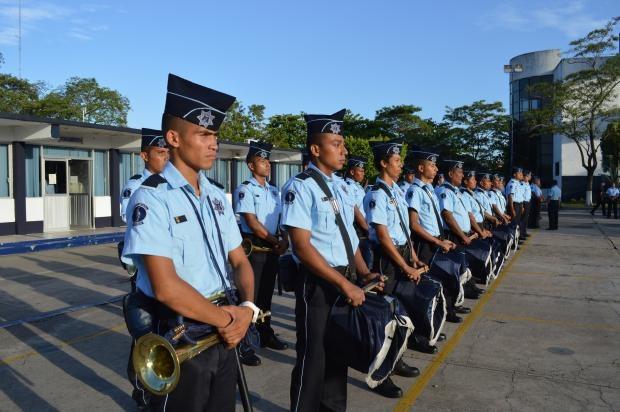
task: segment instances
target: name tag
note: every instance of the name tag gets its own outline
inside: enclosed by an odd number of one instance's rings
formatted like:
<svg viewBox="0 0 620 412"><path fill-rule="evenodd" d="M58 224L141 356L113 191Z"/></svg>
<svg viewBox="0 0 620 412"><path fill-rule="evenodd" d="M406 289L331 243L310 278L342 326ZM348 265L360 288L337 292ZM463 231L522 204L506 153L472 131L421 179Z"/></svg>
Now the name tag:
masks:
<svg viewBox="0 0 620 412"><path fill-rule="evenodd" d="M187 221L187 219L185 215L175 216L174 219L175 223L179 224Z"/></svg>

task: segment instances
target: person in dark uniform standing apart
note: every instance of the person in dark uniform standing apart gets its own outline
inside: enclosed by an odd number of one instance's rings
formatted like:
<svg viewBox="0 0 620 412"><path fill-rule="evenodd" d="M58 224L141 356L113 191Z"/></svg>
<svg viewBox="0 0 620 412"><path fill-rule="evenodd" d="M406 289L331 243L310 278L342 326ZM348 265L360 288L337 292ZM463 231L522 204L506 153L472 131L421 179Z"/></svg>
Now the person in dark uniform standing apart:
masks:
<svg viewBox="0 0 620 412"><path fill-rule="evenodd" d="M561 191L558 185L557 180L553 180L553 186L549 189L548 196L548 213L549 225L548 230L558 230L559 211L561 199Z"/></svg>
<svg viewBox="0 0 620 412"><path fill-rule="evenodd" d="M299 268L295 293L296 299L295 315L297 340L296 349L297 358L292 373L290 393L291 411L346 411L348 367L325 350L324 338L330 309L338 296L343 295L353 307L361 306L365 299L364 291L349 280L351 272L356 271L358 278L368 281L379 277L367 268L358 247L358 239L353 226L354 216L354 206L348 194L342 190L342 180L334 174L343 168L347 154L343 134L343 120L345 109L331 115L305 115L307 126L307 148L312 160L307 170L296 176L284 196L282 224L286 227ZM335 207L344 223L344 230L351 243L347 246L337 223ZM312 175L323 180L332 193L333 199L329 200ZM355 267L351 269L347 251L351 246Z"/></svg>
<svg viewBox="0 0 620 412"><path fill-rule="evenodd" d="M267 180L271 174L270 159L272 144L255 141L250 141L250 146L246 158L246 162L252 177L237 187L233 196L234 202L234 210L240 217L241 234L247 244L253 247L248 258L252 266L254 274L254 299L257 306L265 312L270 311L276 277L278 270L278 256L284 253L288 248L286 237L279 236L279 230L278 226L281 212L280 194L278 188L270 184ZM286 350L289 346L277 337L268 319L257 326L260 336L260 346L278 350ZM241 360L245 365L256 366L262 363L252 348L244 346L241 352Z"/></svg>
<svg viewBox="0 0 620 412"><path fill-rule="evenodd" d="M349 156L347 163L347 169L345 173L345 179L346 186L345 191L348 192L355 205L355 220L354 225L360 242L359 246L363 257L368 267L372 267L372 252L368 236L369 228L366 219L363 203L365 191L362 185L365 179L365 167L368 160L364 157L358 156Z"/></svg>
<svg viewBox="0 0 620 412"><path fill-rule="evenodd" d="M143 128L141 132L141 149L140 156L144 162L145 167L142 173L132 176L125 185L121 192L121 200L120 205L121 211L120 215L123 222L127 223L127 206L132 195L145 179L152 175L161 173L169 159L169 150L167 147L166 142L161 131L157 130Z"/></svg>
<svg viewBox="0 0 620 412"><path fill-rule="evenodd" d="M595 212L600 206L602 209L602 216L606 216L606 192L608 185L604 179L599 185L599 189L596 193L596 203L593 207L590 212L593 217Z"/></svg>
<svg viewBox="0 0 620 412"><path fill-rule="evenodd" d="M252 268L241 246L241 238L234 214L223 191L208 179L201 171L210 169L217 158L217 132L235 98L170 74L168 80L168 90L162 124L162 129L172 157L161 175L155 174L146 179L130 200L128 208L131 212L125 239L123 261L137 265L137 290L158 309L153 312L153 332L163 335L179 324L179 316L202 331L191 336L198 339L215 330L224 342L212 346L193 358L183 362L179 381L175 389L165 396L151 396L148 411L234 411L237 370L235 347L245 335L251 323L256 321L260 310L252 303L254 292ZM227 305L217 306L208 298L221 292L227 292ZM233 281L226 270L230 265L241 303L236 305L232 296Z"/></svg>

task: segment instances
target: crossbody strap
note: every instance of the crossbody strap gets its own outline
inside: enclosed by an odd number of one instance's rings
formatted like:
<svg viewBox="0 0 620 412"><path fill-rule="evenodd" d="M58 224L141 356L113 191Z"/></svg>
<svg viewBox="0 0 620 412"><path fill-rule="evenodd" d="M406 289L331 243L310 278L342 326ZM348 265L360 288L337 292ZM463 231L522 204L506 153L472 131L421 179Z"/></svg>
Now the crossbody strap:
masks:
<svg viewBox="0 0 620 412"><path fill-rule="evenodd" d="M405 224L399 208L397 199L393 196L389 188L382 182L376 182L379 186L386 194L395 207L399 218L400 227L404 234L407 240L407 244L410 250L410 255L412 259L414 255L413 251L413 247L409 233Z"/></svg>
<svg viewBox="0 0 620 412"><path fill-rule="evenodd" d="M349 269L352 275L352 279L356 279L356 275L355 258L350 237L347 231L343 220L340 211L338 204L327 184L321 175L315 170L310 168L303 172L310 176L317 184L325 194L333 209L335 214L335 219L341 235L345 248L349 264Z"/></svg>
<svg viewBox="0 0 620 412"><path fill-rule="evenodd" d="M210 244L203 221L197 208L194 202L185 188L181 188L182 192L184 193L192 207L195 213L197 219L201 228L204 240L207 245L208 250L212 261L215 267L223 287L227 292L230 288L226 285L226 278L223 273L218 263L214 252ZM212 208L211 201L207 195L207 202L209 203L217 229L220 246L222 249L222 253L224 256L224 263L226 260L225 253L223 247L223 241L221 237L221 232ZM232 286L233 284L229 278L230 285ZM233 294L231 294L230 299Z"/></svg>
<svg viewBox="0 0 620 412"><path fill-rule="evenodd" d="M443 238L443 224L441 218L434 201L432 196L430 192L426 186L421 186L416 183L414 183L416 186L420 188L426 193L430 200L432 205L435 216L437 221L438 229L440 233L440 238Z"/></svg>

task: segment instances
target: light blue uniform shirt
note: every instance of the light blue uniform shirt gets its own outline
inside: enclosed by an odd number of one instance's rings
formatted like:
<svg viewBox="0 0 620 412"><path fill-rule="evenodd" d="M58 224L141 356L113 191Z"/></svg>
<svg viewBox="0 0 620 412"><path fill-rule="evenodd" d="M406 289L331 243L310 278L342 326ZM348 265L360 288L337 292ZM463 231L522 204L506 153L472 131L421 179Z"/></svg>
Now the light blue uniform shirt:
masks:
<svg viewBox="0 0 620 412"><path fill-rule="evenodd" d="M491 194L478 186L474 191L474 197L482 207L484 213L491 215L493 215L492 206Z"/></svg>
<svg viewBox="0 0 620 412"><path fill-rule="evenodd" d="M152 175L150 171L145 168L141 175L136 175L131 177L128 181L123 188L121 192L121 210L120 215L123 222L127 223L127 218L126 214L128 205L131 197L140 186L145 179Z"/></svg>
<svg viewBox="0 0 620 412"><path fill-rule="evenodd" d="M462 196L458 189L449 183L445 183L436 189L439 193L438 198L441 211L446 210L451 212L457 223L463 232L467 234L471 231L471 223L469 217L469 213L463 201ZM450 230L446 223L444 221L444 228Z"/></svg>
<svg viewBox="0 0 620 412"><path fill-rule="evenodd" d="M521 182L513 178L508 183L505 189L506 197L512 196L513 203L522 203L524 200L523 185L522 187Z"/></svg>
<svg viewBox="0 0 620 412"><path fill-rule="evenodd" d="M266 182L263 187L253 176L246 184L242 184L237 187L233 195L234 203L234 212L240 215L241 232L248 234L253 233L247 223L243 213L249 213L254 214L259 222L262 223L271 234L275 234L277 230L278 221L281 211L281 206L280 193L276 187Z"/></svg>
<svg viewBox="0 0 620 412"><path fill-rule="evenodd" d="M549 189L548 196L549 200L560 200L561 198L561 192L560 188L556 185L555 185Z"/></svg>
<svg viewBox="0 0 620 412"><path fill-rule="evenodd" d="M405 196L409 208L415 210L418 215L420 224L424 230L433 236L439 236L443 227L443 220L440 215L440 206L433 187L431 184L427 184L416 178L413 183L409 188ZM439 224L436 216L439 215Z"/></svg>
<svg viewBox="0 0 620 412"><path fill-rule="evenodd" d="M223 290L225 285L229 286L226 273L228 253L241 245L241 238L234 214L223 190L211 183L203 173L199 174L200 198L196 196L192 187L170 161L161 174L162 179L155 187L144 184L137 190L130 200L128 208L132 212L125 235L125 244L122 258L123 262L138 266L137 287L148 296L155 297L140 255L161 256L172 260L177 275L204 296L208 297ZM210 255L198 218L183 190L187 191L199 214L207 235L207 241L213 252L214 257ZM222 249L217 230L218 225L221 231ZM216 269L216 264L224 278L224 284ZM210 198L212 208L207 204Z"/></svg>
<svg viewBox="0 0 620 412"><path fill-rule="evenodd" d="M482 208L478 201L474 197L473 193L464 188L460 189L461 194L461 198L463 201L469 212L473 214L476 222L481 223L484 219Z"/></svg>
<svg viewBox="0 0 620 412"><path fill-rule="evenodd" d="M606 191L606 195L609 197L616 197L619 195L620 191L618 188L614 187L609 187Z"/></svg>
<svg viewBox="0 0 620 412"><path fill-rule="evenodd" d="M530 202L532 195L530 184L527 183L523 181L521 181L521 184L523 193L524 201L526 202Z"/></svg>
<svg viewBox="0 0 620 412"><path fill-rule="evenodd" d="M499 209L502 213L505 212L507 203L504 195L501 190L497 189L491 189L491 193L492 193L494 199L495 199Z"/></svg>
<svg viewBox="0 0 620 412"><path fill-rule="evenodd" d="M349 195L364 217L365 217L365 211L363 206L363 202L365 194L364 188L361 185L361 184L352 179L348 177L345 180L346 185L344 189Z"/></svg>
<svg viewBox="0 0 620 412"><path fill-rule="evenodd" d="M400 188L395 182L391 187L381 179L377 177L376 182L371 191L367 193L364 199L364 208L366 212L366 219L370 227L369 232L369 239L375 243L379 243L377 236L376 230L373 224L379 224L387 226L388 231L394 244L398 246L405 245L410 237L408 207ZM379 181L387 186L390 192L390 197L396 200L390 199L383 189L378 186ZM399 212L403 220L406 232L404 232L400 224Z"/></svg>
<svg viewBox="0 0 620 412"><path fill-rule="evenodd" d="M345 266L349 264L344 243L336 222L334 209L323 191L313 179L301 173L295 177L285 193L283 191L282 220L282 225L306 230L311 232L310 242L324 258L331 267ZM359 241L353 226L354 216L354 204L349 195L342 190L344 180L333 174L329 177L322 173L317 167L310 163L309 167L319 172L329 187L336 201L348 234L351 240L353 253L357 250Z"/></svg>
<svg viewBox="0 0 620 412"><path fill-rule="evenodd" d="M410 183L405 180L403 180L403 181L398 184L400 185L398 185L401 190L404 196L405 193L406 194L411 185L411 183Z"/></svg>
<svg viewBox="0 0 620 412"><path fill-rule="evenodd" d="M536 184L532 183L533 184L530 184L532 194L537 197L543 196L542 195L542 191Z"/></svg>

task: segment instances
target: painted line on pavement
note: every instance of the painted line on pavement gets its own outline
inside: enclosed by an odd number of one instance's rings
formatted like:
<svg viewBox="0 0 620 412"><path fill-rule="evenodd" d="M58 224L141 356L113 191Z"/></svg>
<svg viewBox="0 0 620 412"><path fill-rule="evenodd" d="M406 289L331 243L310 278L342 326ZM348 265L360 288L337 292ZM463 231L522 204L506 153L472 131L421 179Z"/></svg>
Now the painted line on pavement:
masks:
<svg viewBox="0 0 620 412"><path fill-rule="evenodd" d="M478 303L460 326L439 352L437 358L433 360L407 392L401 399L395 407L394 411L399 412L408 411L415 403L418 398L439 369L460 341L463 336L473 324L475 320L479 317L484 307L493 295L496 289L519 256L528 246L531 242L533 237L533 233L527 242L515 253L510 261L497 278L480 298Z"/></svg>

